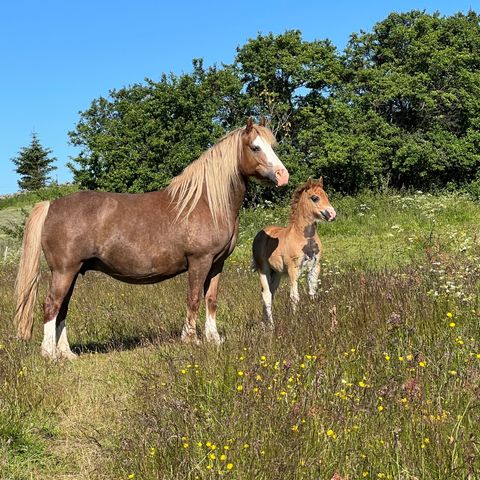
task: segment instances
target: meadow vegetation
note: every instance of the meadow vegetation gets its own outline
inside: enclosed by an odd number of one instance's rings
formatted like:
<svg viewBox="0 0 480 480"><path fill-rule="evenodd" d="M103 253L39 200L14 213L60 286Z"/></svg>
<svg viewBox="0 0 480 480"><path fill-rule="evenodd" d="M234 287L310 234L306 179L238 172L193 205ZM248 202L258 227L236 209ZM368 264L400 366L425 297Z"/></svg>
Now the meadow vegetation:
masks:
<svg viewBox="0 0 480 480"><path fill-rule="evenodd" d="M282 282L274 303L276 330L272 336L261 329L261 300L258 278L249 268L252 236L266 224L287 222L288 206L266 207L243 211L238 246L228 263L220 288L218 324L227 341L222 346L183 346L178 339L185 311L186 284L184 275L154 286L130 286L91 272L78 281L69 312L69 336L75 350L81 354L77 362L48 362L39 355L42 330L39 304L32 342L26 345L15 340L11 323L17 254L2 255L6 245L16 253L16 243L0 235L0 477L7 479L245 479L480 479L480 326L479 283L480 275L479 204L460 194L416 195L376 194L330 198L338 213L338 222L318 225L325 250L318 299L310 301L302 284L300 309L294 316L288 304L287 282ZM39 297L43 297L49 279L44 273Z"/></svg>

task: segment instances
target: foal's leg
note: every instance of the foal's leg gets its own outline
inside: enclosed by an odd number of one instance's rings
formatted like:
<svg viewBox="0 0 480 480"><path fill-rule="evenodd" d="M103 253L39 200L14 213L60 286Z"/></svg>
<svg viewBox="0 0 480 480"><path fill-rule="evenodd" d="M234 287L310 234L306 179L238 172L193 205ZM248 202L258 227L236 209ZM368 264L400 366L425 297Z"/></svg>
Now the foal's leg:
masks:
<svg viewBox="0 0 480 480"><path fill-rule="evenodd" d="M222 343L223 339L220 336L217 330L216 323L217 297L219 279L223 268L223 260L220 265L215 265L209 273L204 286L204 290L206 309L205 336L206 340L218 344Z"/></svg>
<svg viewBox="0 0 480 480"><path fill-rule="evenodd" d="M272 311L273 294L276 288L276 287L272 290L272 272L265 272L258 271L261 285L262 289L263 309L263 321L266 328L273 331L274 325Z"/></svg>
<svg viewBox="0 0 480 480"><path fill-rule="evenodd" d="M188 279L189 285L187 304L187 316L182 331L181 338L182 342L198 344L200 343L197 336L196 325L201 298L202 289L212 265L212 261L211 257L206 258L204 257L199 259L195 258L189 259Z"/></svg>
<svg viewBox="0 0 480 480"><path fill-rule="evenodd" d="M44 336L41 348L42 355L49 358L54 359L62 355L73 358L74 354L70 351L66 337L65 322L65 318L68 308L68 304L75 281L78 269L63 272L53 271L51 284L44 303ZM57 340L60 340L60 346L57 352Z"/></svg>
<svg viewBox="0 0 480 480"><path fill-rule="evenodd" d="M288 273L290 284L290 299L292 306L293 312L295 313L299 301L298 284L298 278L301 270L297 267L292 265L288 269Z"/></svg>
<svg viewBox="0 0 480 480"><path fill-rule="evenodd" d="M318 278L320 270L320 263L318 259L317 259L314 264L309 271L307 277L308 287L309 291L309 295L312 300L315 298L318 284Z"/></svg>

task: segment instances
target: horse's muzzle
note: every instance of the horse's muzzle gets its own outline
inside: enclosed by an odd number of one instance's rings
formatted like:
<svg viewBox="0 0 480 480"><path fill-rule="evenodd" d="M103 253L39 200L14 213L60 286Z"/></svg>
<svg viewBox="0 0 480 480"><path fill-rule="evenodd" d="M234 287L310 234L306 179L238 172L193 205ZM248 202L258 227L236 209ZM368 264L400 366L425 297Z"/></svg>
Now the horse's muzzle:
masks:
<svg viewBox="0 0 480 480"><path fill-rule="evenodd" d="M282 168L275 171L276 185L280 187L280 186L284 186L287 185L289 179L289 175L288 171L284 168Z"/></svg>

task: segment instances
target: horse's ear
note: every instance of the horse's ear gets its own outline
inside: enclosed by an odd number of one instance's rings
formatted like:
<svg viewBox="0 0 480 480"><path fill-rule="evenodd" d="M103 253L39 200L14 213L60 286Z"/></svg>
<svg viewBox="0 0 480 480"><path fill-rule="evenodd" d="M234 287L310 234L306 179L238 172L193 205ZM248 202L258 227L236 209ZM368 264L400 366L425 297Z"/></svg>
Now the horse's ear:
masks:
<svg viewBox="0 0 480 480"><path fill-rule="evenodd" d="M266 117L262 115L260 120L260 124L259 125L263 127L266 127L267 125L267 121Z"/></svg>
<svg viewBox="0 0 480 480"><path fill-rule="evenodd" d="M311 176L309 176L306 183L306 187L308 188L312 187L313 183Z"/></svg>
<svg viewBox="0 0 480 480"><path fill-rule="evenodd" d="M247 120L245 130L246 133L250 133L253 127L253 121L251 117L250 116Z"/></svg>
<svg viewBox="0 0 480 480"><path fill-rule="evenodd" d="M317 182L318 185L323 188L323 176L320 176Z"/></svg>

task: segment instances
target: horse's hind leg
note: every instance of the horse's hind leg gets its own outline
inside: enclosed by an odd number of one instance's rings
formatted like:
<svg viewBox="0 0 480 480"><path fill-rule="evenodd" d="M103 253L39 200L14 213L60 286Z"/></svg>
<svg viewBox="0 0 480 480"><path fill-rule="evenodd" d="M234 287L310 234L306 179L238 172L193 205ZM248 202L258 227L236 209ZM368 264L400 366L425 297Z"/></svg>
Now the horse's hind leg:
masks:
<svg viewBox="0 0 480 480"><path fill-rule="evenodd" d="M263 309L263 321L266 328L273 331L274 325L272 311L273 294L278 286L278 281L274 280L275 272L263 272L259 271L259 276L262 289ZM276 282L276 287L272 289L272 288Z"/></svg>
<svg viewBox="0 0 480 480"><path fill-rule="evenodd" d="M54 359L59 357L74 358L75 354L70 349L66 334L65 319L68 309L68 305L73 289L78 272L78 269L66 271L61 273L56 271L52 271L52 281L44 303L44 336L41 348L42 355L49 358Z"/></svg>
<svg viewBox="0 0 480 480"><path fill-rule="evenodd" d="M218 344L222 343L223 340L220 336L217 330L216 323L217 297L219 279L223 268L223 260L221 263L214 266L210 272L204 285L204 290L206 310L205 335L206 340Z"/></svg>
<svg viewBox="0 0 480 480"><path fill-rule="evenodd" d="M69 303L71 298L78 274L76 274L72 282L68 292L63 301L58 314L56 321L56 332L57 352L57 356L71 360L75 359L77 355L71 351L67 336L66 322L66 318L68 310Z"/></svg>

